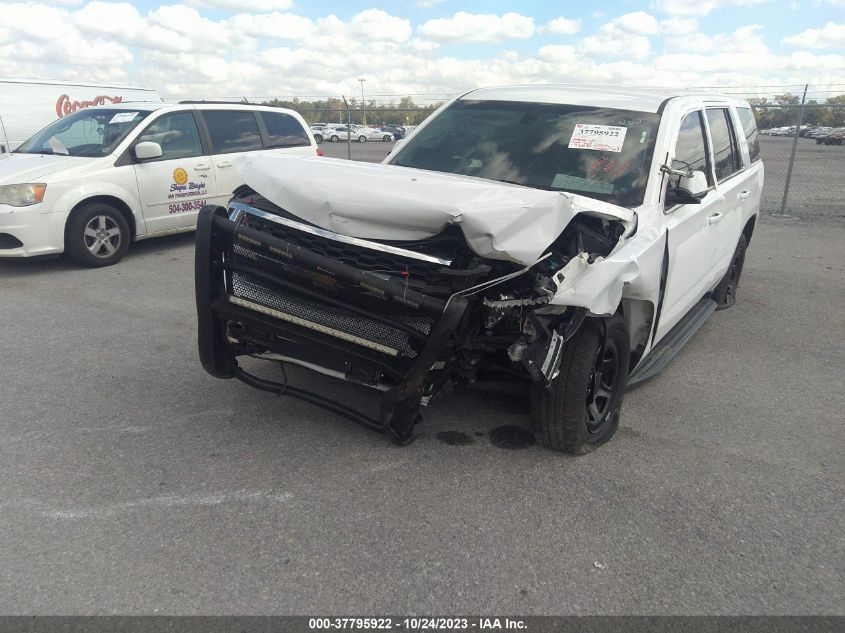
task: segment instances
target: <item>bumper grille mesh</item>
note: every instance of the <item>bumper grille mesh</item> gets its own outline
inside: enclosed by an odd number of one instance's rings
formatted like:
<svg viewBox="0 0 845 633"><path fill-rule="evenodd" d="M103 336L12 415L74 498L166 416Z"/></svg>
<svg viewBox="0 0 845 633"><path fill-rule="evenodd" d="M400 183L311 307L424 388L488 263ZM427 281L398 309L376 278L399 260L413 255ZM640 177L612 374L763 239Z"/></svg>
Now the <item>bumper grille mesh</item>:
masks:
<svg viewBox="0 0 845 633"><path fill-rule="evenodd" d="M415 358L417 353L408 334L391 326L342 308L324 304L305 298L266 287L248 275L240 272L232 272L232 288L233 296L248 300L318 325L337 330L397 350L401 357ZM384 314L426 335L430 334L434 321L426 316L393 315Z"/></svg>

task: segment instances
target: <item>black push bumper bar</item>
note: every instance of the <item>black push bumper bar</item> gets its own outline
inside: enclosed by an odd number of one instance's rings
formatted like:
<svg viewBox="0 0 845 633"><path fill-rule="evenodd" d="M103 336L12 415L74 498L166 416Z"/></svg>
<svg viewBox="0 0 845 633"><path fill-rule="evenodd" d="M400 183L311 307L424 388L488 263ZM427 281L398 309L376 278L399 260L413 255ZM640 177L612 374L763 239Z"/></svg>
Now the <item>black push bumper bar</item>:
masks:
<svg viewBox="0 0 845 633"><path fill-rule="evenodd" d="M200 359L207 372L218 378L236 378L256 388L305 400L349 418L365 427L385 432L397 443L407 443L413 436L413 426L420 418L419 407L426 388L426 379L461 321L467 306L467 299L457 294L446 300L419 292L364 270L358 269L268 233L229 219L226 208L206 205L200 212L197 225L195 271L195 283L198 324L198 344ZM239 368L236 356L250 353L230 340L227 328L231 320L245 319L259 322L264 329L278 327L280 331L290 327L289 323L275 322L272 315L257 314L231 301L231 277L233 273L246 272L279 288L297 285L280 274L276 275L238 261L233 255L236 241L255 251L318 274L328 274L350 287L378 295L404 309L408 308L436 319L434 326L425 336L386 316L343 302L342 298L319 297L325 304L336 307L340 304L351 313L389 325L423 341L414 360L392 387L383 394L378 421L316 393L256 377ZM298 292L308 294L308 289L297 287Z"/></svg>

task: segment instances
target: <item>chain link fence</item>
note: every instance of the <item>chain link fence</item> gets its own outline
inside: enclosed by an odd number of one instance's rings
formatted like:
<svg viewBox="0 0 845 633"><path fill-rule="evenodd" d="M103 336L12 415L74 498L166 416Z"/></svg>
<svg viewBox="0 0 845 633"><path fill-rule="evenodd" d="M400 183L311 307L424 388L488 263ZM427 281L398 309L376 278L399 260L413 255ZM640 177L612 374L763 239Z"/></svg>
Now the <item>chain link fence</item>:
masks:
<svg viewBox="0 0 845 633"><path fill-rule="evenodd" d="M831 105L800 104L754 106L760 137L761 156L765 167L765 183L761 205L762 213L802 216L845 217L845 143L834 130L845 130L845 105Z"/></svg>

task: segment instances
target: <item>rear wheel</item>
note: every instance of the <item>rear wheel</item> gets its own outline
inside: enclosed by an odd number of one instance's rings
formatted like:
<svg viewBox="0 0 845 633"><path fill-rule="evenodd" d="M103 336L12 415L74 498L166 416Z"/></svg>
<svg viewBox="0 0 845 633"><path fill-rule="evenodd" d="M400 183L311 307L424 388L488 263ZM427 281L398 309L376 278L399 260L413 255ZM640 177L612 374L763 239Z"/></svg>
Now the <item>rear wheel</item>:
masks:
<svg viewBox="0 0 845 633"><path fill-rule="evenodd" d="M65 238L65 252L69 259L78 264L89 267L100 267L112 265L120 261L128 250L130 235L129 225L122 213L110 205L102 203L92 203L76 211L68 221Z"/></svg>
<svg viewBox="0 0 845 633"><path fill-rule="evenodd" d="M337 135L333 135L330 137L330 141L334 143L337 142L338 142L339 138Z"/></svg>
<svg viewBox="0 0 845 633"><path fill-rule="evenodd" d="M532 384L530 396L531 414L538 432L538 441L550 449L576 454L584 454L607 442L617 431L623 397L627 382L630 356L629 337L624 319L619 315L605 321L605 332L603 337L602 322L589 318L565 347L559 373L548 388L539 383Z"/></svg>
<svg viewBox="0 0 845 633"><path fill-rule="evenodd" d="M363 135L360 135L358 139L359 143L364 143L367 141L367 137Z"/></svg>
<svg viewBox="0 0 845 633"><path fill-rule="evenodd" d="M323 138L321 134L314 134L315 141L319 144L323 142Z"/></svg>
<svg viewBox="0 0 845 633"><path fill-rule="evenodd" d="M745 236L742 234L732 257L730 267L721 281L713 292L713 299L716 301L718 310L725 309L733 306L736 301L736 294L744 264L745 255L747 248L747 242Z"/></svg>
<svg viewBox="0 0 845 633"><path fill-rule="evenodd" d="M389 135L384 135L383 137L383 141L386 142L387 142L391 141L391 136Z"/></svg>

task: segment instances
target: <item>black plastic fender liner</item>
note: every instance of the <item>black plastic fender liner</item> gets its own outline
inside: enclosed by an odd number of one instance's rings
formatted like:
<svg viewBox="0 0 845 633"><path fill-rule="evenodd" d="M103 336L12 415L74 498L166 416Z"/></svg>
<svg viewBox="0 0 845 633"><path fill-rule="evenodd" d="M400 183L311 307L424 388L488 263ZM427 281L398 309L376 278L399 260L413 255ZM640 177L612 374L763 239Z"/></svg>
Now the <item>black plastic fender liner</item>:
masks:
<svg viewBox="0 0 845 633"><path fill-rule="evenodd" d="M222 251L218 240L225 239L230 246L232 237L218 234L214 225L215 218L226 218L227 210L220 206L206 205L200 210L197 223L195 253L195 292L198 332L198 351L203 368L210 374L218 378L233 378L235 374L236 362L229 352L226 337L225 322L215 318L212 306L215 300L226 294L222 272Z"/></svg>
<svg viewBox="0 0 845 633"><path fill-rule="evenodd" d="M454 294L446 304L445 308L428 341L403 381L383 395L380 413L382 424L393 441L399 444L406 444L413 439L413 425L420 420L419 408L421 399L424 395L425 379L448 339L457 328L466 310L468 303L466 297Z"/></svg>

